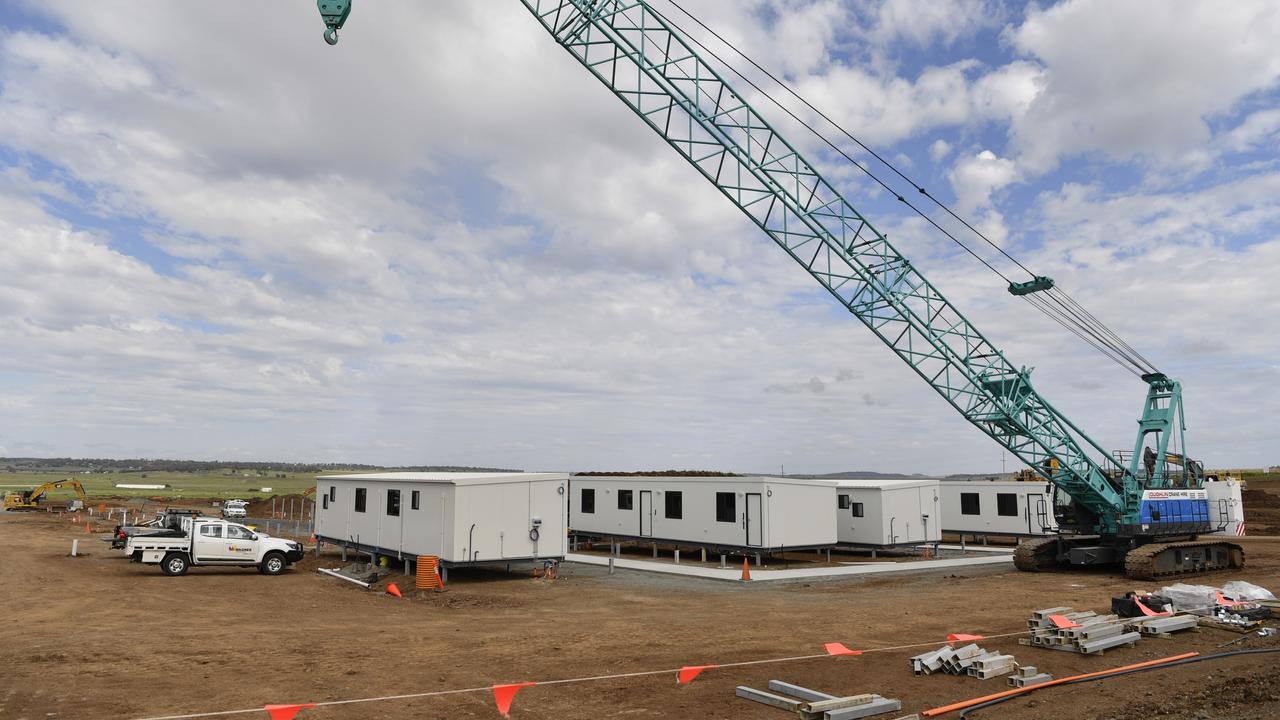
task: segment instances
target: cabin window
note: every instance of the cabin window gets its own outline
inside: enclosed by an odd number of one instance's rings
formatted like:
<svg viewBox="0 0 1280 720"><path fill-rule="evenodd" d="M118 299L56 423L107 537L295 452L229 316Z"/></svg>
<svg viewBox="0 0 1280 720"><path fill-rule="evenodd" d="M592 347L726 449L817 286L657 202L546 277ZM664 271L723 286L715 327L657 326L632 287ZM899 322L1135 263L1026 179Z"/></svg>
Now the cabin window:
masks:
<svg viewBox="0 0 1280 720"><path fill-rule="evenodd" d="M355 488L354 507L355 512L365 513L366 508L366 488Z"/></svg>
<svg viewBox="0 0 1280 720"><path fill-rule="evenodd" d="M864 504L860 502L852 502L851 505L851 515L854 517L864 517Z"/></svg>
<svg viewBox="0 0 1280 720"><path fill-rule="evenodd" d="M411 493L411 510L418 510L420 506L420 491L414 489Z"/></svg>
<svg viewBox="0 0 1280 720"><path fill-rule="evenodd" d="M668 491L664 494L665 502L665 517L668 519L682 519L682 492L678 491Z"/></svg>
<svg viewBox="0 0 1280 720"><path fill-rule="evenodd" d="M618 491L618 496L617 508L620 510L633 510L633 491L628 489Z"/></svg>
<svg viewBox="0 0 1280 720"><path fill-rule="evenodd" d="M400 502L401 498L400 494L401 490L393 489L387 491L387 497L386 514L389 516L400 516Z"/></svg>
<svg viewBox="0 0 1280 720"><path fill-rule="evenodd" d="M322 496L321 501L322 499L322 509L327 510L329 506L329 497L327 494Z"/></svg>
<svg viewBox="0 0 1280 720"><path fill-rule="evenodd" d="M846 494L840 494L838 497L838 509L849 509L851 502L850 496Z"/></svg>
<svg viewBox="0 0 1280 720"><path fill-rule="evenodd" d="M1019 515L1018 510L1018 497L1016 493L997 493L997 512L999 516L1017 517Z"/></svg>
<svg viewBox="0 0 1280 720"><path fill-rule="evenodd" d="M336 486L330 486L328 493L328 497L330 501L336 501Z"/></svg>
<svg viewBox="0 0 1280 720"><path fill-rule="evenodd" d="M961 509L961 515L981 515L979 493L960 493Z"/></svg>
<svg viewBox="0 0 1280 720"><path fill-rule="evenodd" d="M737 522L737 517L735 499L735 494L732 492L716 492L716 521L721 522Z"/></svg>
<svg viewBox="0 0 1280 720"><path fill-rule="evenodd" d="M200 527L200 534L202 537L213 538L222 538L222 525L205 525Z"/></svg>
<svg viewBox="0 0 1280 720"><path fill-rule="evenodd" d="M595 489L589 488L583 488L581 494L581 512L593 515L595 507Z"/></svg>

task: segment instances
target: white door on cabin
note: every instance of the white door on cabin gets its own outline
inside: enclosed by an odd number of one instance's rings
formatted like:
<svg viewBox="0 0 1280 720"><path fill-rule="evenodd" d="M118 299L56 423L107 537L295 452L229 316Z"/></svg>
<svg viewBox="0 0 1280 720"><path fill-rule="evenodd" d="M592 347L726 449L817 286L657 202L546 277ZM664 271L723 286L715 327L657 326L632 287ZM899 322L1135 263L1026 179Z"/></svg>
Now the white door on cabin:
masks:
<svg viewBox="0 0 1280 720"><path fill-rule="evenodd" d="M758 493L747 493L746 498L746 511L745 515L746 543L748 547L758 547L763 545L762 510L762 496Z"/></svg>
<svg viewBox="0 0 1280 720"><path fill-rule="evenodd" d="M1026 496L1027 507L1027 532L1033 534L1041 534L1045 532L1049 523L1047 504L1044 494L1033 493Z"/></svg>
<svg viewBox="0 0 1280 720"><path fill-rule="evenodd" d="M639 517L639 535L642 537L652 537L653 532L652 527L653 514L652 491L646 490L640 490Z"/></svg>

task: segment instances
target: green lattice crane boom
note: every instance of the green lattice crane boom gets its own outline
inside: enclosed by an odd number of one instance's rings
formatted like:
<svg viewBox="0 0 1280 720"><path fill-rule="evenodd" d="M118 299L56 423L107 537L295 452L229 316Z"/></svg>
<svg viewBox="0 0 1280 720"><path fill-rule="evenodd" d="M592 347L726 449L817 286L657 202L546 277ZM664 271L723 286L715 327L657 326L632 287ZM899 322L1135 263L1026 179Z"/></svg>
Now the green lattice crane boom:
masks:
<svg viewBox="0 0 1280 720"><path fill-rule="evenodd" d="M1100 536L1120 553L1159 537L1209 531L1206 501L1200 501L1192 514L1158 514L1153 525L1144 495L1146 488L1200 488L1195 464L1186 464L1179 477L1163 471L1168 438L1181 433L1181 385L1157 372L1142 377L1150 386L1132 466L1124 468L1034 389L1028 369L1014 365L770 124L647 2L635 0L520 0L553 38L761 229L969 422L1047 478L1074 501L1070 523L1080 533ZM332 42L351 8L350 0L317 0ZM1138 455L1150 433L1159 433L1157 473L1140 474ZM1053 286L1046 277L1010 287L1014 294L1032 293ZM1062 561L1073 543L1057 543L1057 554Z"/></svg>

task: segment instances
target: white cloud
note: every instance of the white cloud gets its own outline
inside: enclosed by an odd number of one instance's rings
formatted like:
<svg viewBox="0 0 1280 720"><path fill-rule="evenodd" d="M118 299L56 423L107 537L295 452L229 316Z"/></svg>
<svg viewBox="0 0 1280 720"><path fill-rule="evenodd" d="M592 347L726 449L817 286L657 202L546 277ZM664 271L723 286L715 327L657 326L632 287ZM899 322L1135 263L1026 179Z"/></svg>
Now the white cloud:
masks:
<svg viewBox="0 0 1280 720"><path fill-rule="evenodd" d="M1266 142L1275 147L1275 134L1280 130L1280 109L1269 109L1255 112L1249 115L1238 125L1222 135L1219 140L1220 145L1229 151L1241 152L1262 147Z"/></svg>
<svg viewBox="0 0 1280 720"><path fill-rule="evenodd" d="M1000 26L1003 13L997 5L983 0L885 0L874 7L874 19L867 34L875 42L886 45L898 39L904 39L917 46L924 47L934 43L949 44L984 27Z"/></svg>
<svg viewBox="0 0 1280 720"><path fill-rule="evenodd" d="M255 23L180 3L154 2L138 15L103 6L58 1L38 7L66 32L11 31L0 44L0 138L17 159L0 174L0 273L0 369L19 384L25 412L0 414L0 446L43 452L438 462L565 468L670 466L684 457L726 469L760 471L785 458L789 471L867 468L944 471L992 468L1000 455L830 300L713 190L559 49L517 3L381 3L360 7L336 49L324 45L313 9L274 3L255 10ZM1002 231L1014 183L1036 181L1017 149L997 143L1009 122L1017 140L1044 103L1061 103L1068 71L1046 38L1032 34L1022 57L994 67L966 57L930 54L910 79L849 54L846 4L758 0L750 4L696 2L698 11L766 62L797 77L802 91L891 156L954 158L950 178L960 200L995 237ZM1274 178L1254 174L1235 185L1124 197L1091 185L1037 186L1045 243L1034 259L1105 309L1139 298L1144 310L1117 320L1141 344L1219 346L1214 328L1158 322L1166 292L1140 296L1134 277L1195 267L1195 280L1176 282L1178 303L1196 303L1196 313L1231 312L1242 327L1270 316L1274 297L1256 280L1231 285L1229 267L1280 268L1270 244L1227 251L1214 236L1260 234L1276 213ZM1028 322L1017 303L923 235L920 221L874 216L944 290L1017 360L1038 365L1051 399L1079 387L1081 374L1103 389L1062 400L1103 435L1129 436L1133 412L1126 389L1050 328ZM913 28L899 6L875 6L881 32L912 48L958 45L990 20L976 3L928 4ZM1275 124L1259 109L1222 146L1262 149ZM1213 351L1225 368L1255 368L1272 348L1264 341ZM1061 128L1050 127L1051 153L1081 151ZM1192 367L1185 374L1217 392L1219 375Z"/></svg>
<svg viewBox="0 0 1280 720"><path fill-rule="evenodd" d="M1173 4L1159 1L1114 3L1103 0L1067 0L1044 10L1031 9L1025 21L1007 34L1016 51L1044 66L1041 89L1024 114L1014 120L1011 136L1021 163L1040 171L1053 167L1061 157L1100 151L1119 161L1142 155L1161 161L1172 161L1210 139L1209 117L1230 112L1244 97L1275 85L1280 76L1280 54L1275 53L1275 38L1280 36L1280 15L1268 0L1250 2Z"/></svg>
<svg viewBox="0 0 1280 720"><path fill-rule="evenodd" d="M971 213L977 210L991 207L993 194L1019 179L1019 171L1015 163L1011 160L999 157L989 150L983 150L976 154L960 158L950 173L949 178L957 199L957 208L963 214Z"/></svg>

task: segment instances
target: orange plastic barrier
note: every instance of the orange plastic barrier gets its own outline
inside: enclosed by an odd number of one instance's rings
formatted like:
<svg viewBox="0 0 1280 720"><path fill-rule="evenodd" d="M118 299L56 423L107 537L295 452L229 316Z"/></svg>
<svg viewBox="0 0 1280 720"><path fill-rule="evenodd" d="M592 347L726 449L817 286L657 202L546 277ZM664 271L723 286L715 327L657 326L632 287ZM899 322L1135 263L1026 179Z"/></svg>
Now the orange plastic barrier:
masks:
<svg viewBox="0 0 1280 720"><path fill-rule="evenodd" d="M980 697L925 711L921 713L922 717L933 717L952 712L958 711L996 699L1023 694L1072 681L1104 676L1128 670L1164 664L1200 655L1196 651L1160 659L1113 668L1108 670L1062 678L1035 685L1015 689Z"/></svg>
<svg viewBox="0 0 1280 720"><path fill-rule="evenodd" d="M439 558L435 556L419 556L415 580L415 586L419 589L443 589L443 584L439 572Z"/></svg>
<svg viewBox="0 0 1280 720"><path fill-rule="evenodd" d="M947 636L947 643L963 642L967 642L984 639L984 635L957 633L952 633Z"/></svg>

